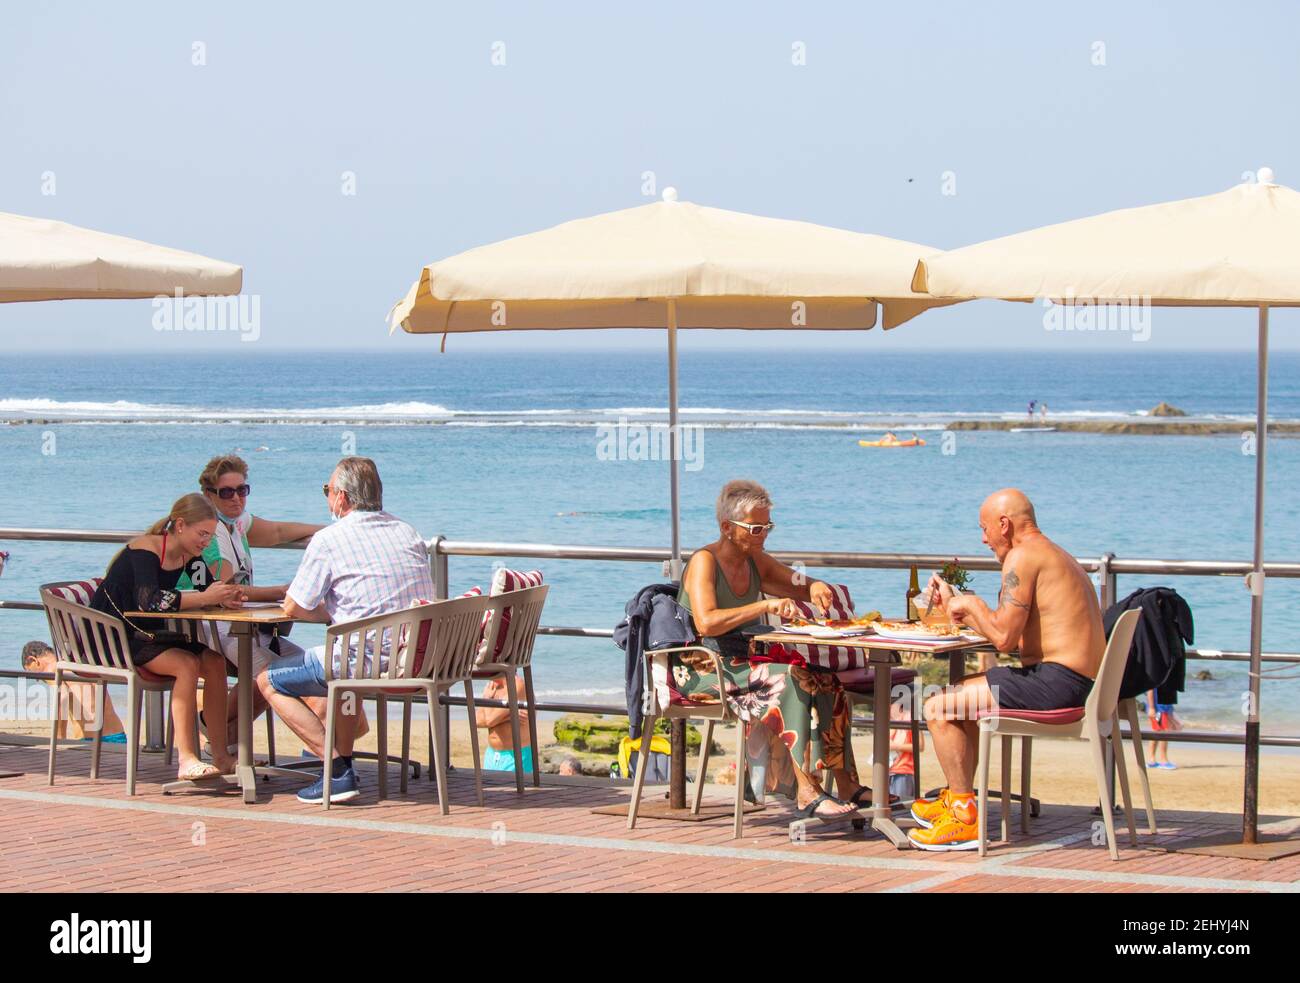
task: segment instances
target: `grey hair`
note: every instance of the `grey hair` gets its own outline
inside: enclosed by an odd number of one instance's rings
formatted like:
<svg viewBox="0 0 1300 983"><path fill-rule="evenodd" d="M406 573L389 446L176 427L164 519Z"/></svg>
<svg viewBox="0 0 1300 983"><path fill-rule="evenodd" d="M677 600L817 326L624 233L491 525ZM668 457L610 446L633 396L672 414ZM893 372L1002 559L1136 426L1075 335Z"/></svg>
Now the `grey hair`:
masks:
<svg viewBox="0 0 1300 983"><path fill-rule="evenodd" d="M716 513L718 523L738 521L753 508L773 508L773 503L766 489L756 482L744 479L737 479L729 482L724 486L717 500Z"/></svg>
<svg viewBox="0 0 1300 983"><path fill-rule="evenodd" d="M376 466L372 459L361 457L344 457L336 466L334 483L336 490L344 492L353 508L359 511L382 511L382 484Z"/></svg>

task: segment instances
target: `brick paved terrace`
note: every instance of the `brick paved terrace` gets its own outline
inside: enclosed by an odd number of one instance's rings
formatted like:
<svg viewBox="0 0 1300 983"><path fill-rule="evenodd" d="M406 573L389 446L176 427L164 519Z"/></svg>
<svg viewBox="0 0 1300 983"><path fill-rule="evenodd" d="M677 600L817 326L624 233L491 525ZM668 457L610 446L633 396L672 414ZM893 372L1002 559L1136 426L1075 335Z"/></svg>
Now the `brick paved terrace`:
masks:
<svg viewBox="0 0 1300 983"><path fill-rule="evenodd" d="M377 801L375 763L360 764L364 792L359 800L328 811L296 802L297 781L279 777L262 782L258 803L246 806L235 791L162 794L161 785L173 775L157 754L142 754L138 796L125 796L123 753L106 748L99 780L89 779L89 754L79 750L62 752L56 785L47 787L45 749L0 747L0 769L26 772L0 781L0 891L174 892L181 891L672 891L684 889L739 891L1042 892L1293 892L1300 888L1300 857L1266 862L1166 852L1165 848L1216 831L1239 829L1240 815L1162 811L1156 836L1140 832L1138 848L1129 845L1121 819L1121 860L1113 863L1103 845L1093 845L1095 816L1086 807L1045 804L1029 838L1018 833L1018 815L1013 815L1011 843L994 843L988 856L897 851L872 832L809 822L804 842L791 841L788 812L779 802L747 817L744 839L732 840L730 818L690 823L644 818L632 832L619 817L592 813L592 808L626 802L628 788L543 775L543 786L517 794L510 778L492 777L485 786L485 809L476 806L471 773L459 769L449 779L451 815L440 816L435 787L423 773L402 796L392 764L388 800ZM1264 828L1287 831L1300 821L1265 816ZM733 788L706 789L706 800L729 800ZM993 803L989 829L997 836L997 806Z"/></svg>

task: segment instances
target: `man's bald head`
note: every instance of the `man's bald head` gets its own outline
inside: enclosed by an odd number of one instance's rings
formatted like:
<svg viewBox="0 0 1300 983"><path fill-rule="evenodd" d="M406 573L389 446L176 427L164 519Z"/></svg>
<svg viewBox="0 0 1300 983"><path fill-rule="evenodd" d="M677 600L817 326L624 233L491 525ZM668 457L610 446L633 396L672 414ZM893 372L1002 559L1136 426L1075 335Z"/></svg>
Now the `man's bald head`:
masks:
<svg viewBox="0 0 1300 983"><path fill-rule="evenodd" d="M1001 560L1026 533L1038 533L1035 510L1027 496L1018 489L1006 488L993 493L982 504L979 517L985 542Z"/></svg>
<svg viewBox="0 0 1300 983"><path fill-rule="evenodd" d="M1013 520L1026 521L1031 524L1037 525L1034 507L1026 495L1018 489L1006 488L995 492L988 497L981 507L981 514L987 512L995 518L1005 516Z"/></svg>

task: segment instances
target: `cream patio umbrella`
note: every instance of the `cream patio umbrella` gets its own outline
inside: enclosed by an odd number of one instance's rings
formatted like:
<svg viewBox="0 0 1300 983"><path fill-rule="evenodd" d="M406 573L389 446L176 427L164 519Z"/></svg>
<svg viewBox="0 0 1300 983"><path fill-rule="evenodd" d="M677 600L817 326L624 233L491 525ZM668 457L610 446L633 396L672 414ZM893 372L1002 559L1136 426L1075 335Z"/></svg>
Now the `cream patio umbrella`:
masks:
<svg viewBox="0 0 1300 983"><path fill-rule="evenodd" d="M242 269L237 265L120 236L85 229L56 221L0 213L0 303L73 299L149 298L181 292L186 295L217 295L238 294L242 285Z"/></svg>
<svg viewBox="0 0 1300 983"><path fill-rule="evenodd" d="M861 330L875 326L877 300L884 308L884 328L894 328L932 306L952 304L916 294L909 285L917 259L936 250L915 243L795 221L761 217L681 202L670 187L659 202L578 220L470 250L425 266L407 294L390 311L391 330L444 334L491 331L624 328L667 329L669 369L668 392L673 577L680 576L679 446L676 329Z"/></svg>
<svg viewBox="0 0 1300 983"><path fill-rule="evenodd" d="M1249 307L1258 308L1258 361L1253 571L1246 577L1251 596L1250 703L1246 731L1246 757L1242 843L1256 845L1258 836L1259 709L1264 576L1263 546L1264 490L1267 431L1268 308L1300 304L1300 193L1274 183L1272 170L1261 167L1255 183L1242 184L1218 194L1112 212L1037 229L958 249L918 261L912 287L938 297L1026 300L1049 299L1066 304L1148 304L1162 306Z"/></svg>
<svg viewBox="0 0 1300 983"><path fill-rule="evenodd" d="M0 303L76 299L141 299L159 296L239 294L242 286L242 267L195 254L54 221L0 212ZM161 723L161 703L149 700L149 734ZM0 778L17 777L20 773L0 770Z"/></svg>

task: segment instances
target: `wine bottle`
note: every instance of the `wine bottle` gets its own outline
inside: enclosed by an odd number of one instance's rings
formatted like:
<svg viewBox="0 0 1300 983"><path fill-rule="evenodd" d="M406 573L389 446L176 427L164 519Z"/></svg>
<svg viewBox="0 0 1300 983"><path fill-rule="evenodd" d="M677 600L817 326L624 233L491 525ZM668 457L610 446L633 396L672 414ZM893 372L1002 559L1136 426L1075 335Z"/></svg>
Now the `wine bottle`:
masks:
<svg viewBox="0 0 1300 983"><path fill-rule="evenodd" d="M913 565L910 569L910 581L906 596L905 618L910 621L917 620L918 616L913 600L921 595L921 590L919 586L917 566Z"/></svg>

